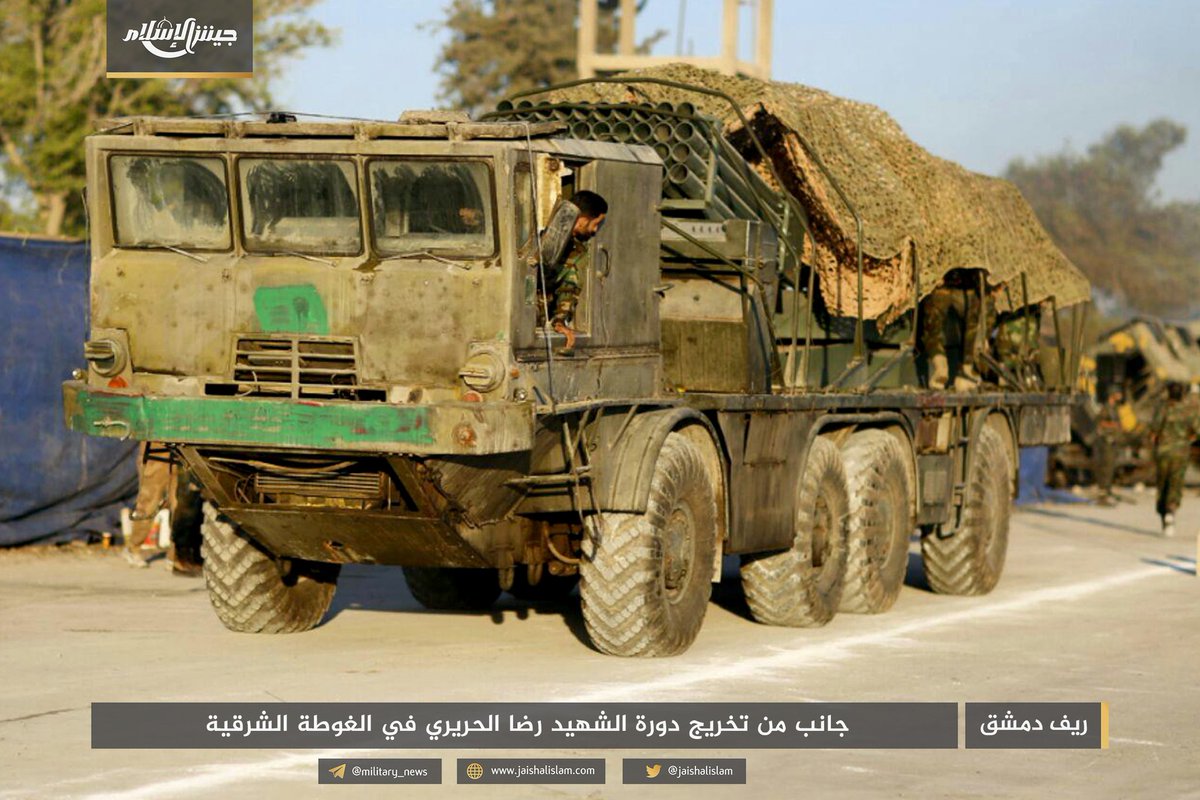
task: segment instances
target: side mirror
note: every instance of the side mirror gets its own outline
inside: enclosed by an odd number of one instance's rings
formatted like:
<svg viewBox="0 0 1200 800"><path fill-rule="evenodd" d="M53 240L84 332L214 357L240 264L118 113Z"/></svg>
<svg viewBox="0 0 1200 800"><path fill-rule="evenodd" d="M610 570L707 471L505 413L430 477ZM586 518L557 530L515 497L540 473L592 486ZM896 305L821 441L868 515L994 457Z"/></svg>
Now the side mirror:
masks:
<svg viewBox="0 0 1200 800"><path fill-rule="evenodd" d="M568 200L558 200L551 214L550 220L541 236L541 263L547 267L557 264L566 253L570 245L574 226L580 214L580 209Z"/></svg>

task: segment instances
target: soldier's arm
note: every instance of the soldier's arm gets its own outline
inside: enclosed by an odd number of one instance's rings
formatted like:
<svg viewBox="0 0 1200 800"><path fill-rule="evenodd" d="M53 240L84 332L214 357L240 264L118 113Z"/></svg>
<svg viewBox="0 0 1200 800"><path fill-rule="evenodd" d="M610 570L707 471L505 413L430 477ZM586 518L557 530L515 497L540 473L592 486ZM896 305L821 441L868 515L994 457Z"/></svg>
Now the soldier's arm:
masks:
<svg viewBox="0 0 1200 800"><path fill-rule="evenodd" d="M1164 409L1160 406L1155 412L1149 427L1149 437L1152 444L1157 444L1164 419Z"/></svg>

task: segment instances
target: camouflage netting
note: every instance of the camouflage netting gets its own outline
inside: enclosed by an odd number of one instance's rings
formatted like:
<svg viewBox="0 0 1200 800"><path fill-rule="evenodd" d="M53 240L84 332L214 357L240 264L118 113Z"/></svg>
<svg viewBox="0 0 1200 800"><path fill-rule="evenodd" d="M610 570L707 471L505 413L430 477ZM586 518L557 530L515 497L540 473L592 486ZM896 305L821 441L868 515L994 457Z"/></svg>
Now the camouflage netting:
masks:
<svg viewBox="0 0 1200 800"><path fill-rule="evenodd" d="M804 86L728 76L680 64L625 73L631 76L677 81L725 92L735 100L762 142L784 185L806 208L816 240L816 252L806 251L806 259L817 266L823 298L834 314L856 315L856 229L854 216L816 164L814 154L824 163L862 219L864 264L864 316L888 323L913 304L913 251L920 266L920 293L924 297L952 267L986 268L991 284L1006 283L1013 304L1021 305L1021 273L1026 275L1030 303L1054 297L1060 308L1090 299L1088 281L1052 242L1017 189L1006 181L969 172L956 164L933 156L906 137L897 123L880 109ZM690 102L701 112L722 119L729 139L770 183L774 183L735 112L721 99L652 84L588 84L531 97L564 102ZM1010 308L1006 297L1000 296L1001 311Z"/></svg>

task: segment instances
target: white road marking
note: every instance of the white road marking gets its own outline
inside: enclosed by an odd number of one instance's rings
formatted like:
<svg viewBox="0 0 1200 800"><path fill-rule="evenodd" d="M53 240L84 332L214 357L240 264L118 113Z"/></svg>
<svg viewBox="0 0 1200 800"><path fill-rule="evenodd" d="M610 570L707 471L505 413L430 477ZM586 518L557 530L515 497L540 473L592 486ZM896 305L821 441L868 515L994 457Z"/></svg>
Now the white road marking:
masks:
<svg viewBox="0 0 1200 800"><path fill-rule="evenodd" d="M654 698L658 693L714 682L727 682L749 678L763 679L765 673L845 660L855 656L860 648L896 644L901 638L936 629L1024 612L1045 604L1068 602L1148 578L1172 574L1157 567L1150 567L1079 583L1036 590L1004 602L978 605L963 610L920 619L875 632L834 641L778 650L770 654L732 662L722 661L687 667L659 679L627 687L602 687L588 694L571 696L574 702L614 702L639 698ZM212 791L220 787L268 777L294 778L301 768L311 769L320 757L342 757L342 751L284 753L266 761L247 763L216 763L188 768L191 774L120 791L87 795L87 800L147 800ZM1153 745L1157 743L1112 738L1111 741Z"/></svg>
<svg viewBox="0 0 1200 800"><path fill-rule="evenodd" d="M1109 742L1113 743L1134 744L1139 745L1159 747L1166 747L1164 743L1145 740L1113 737L1109 736Z"/></svg>
<svg viewBox="0 0 1200 800"><path fill-rule="evenodd" d="M982 602L967 609L918 619L882 630L841 639L779 650L770 654L731 661L717 660L672 670L662 677L642 683L615 687L603 686L587 693L570 695L573 702L612 702L628 700L664 699L662 693L714 682L730 686L739 680L763 678L765 674L787 669L843 661L856 655L859 648L877 646L893 646L906 637L943 627L959 625L1031 610L1041 605L1075 600L1123 585L1170 573L1156 567L1150 567L1074 584L1036 590L1003 602L991 603Z"/></svg>

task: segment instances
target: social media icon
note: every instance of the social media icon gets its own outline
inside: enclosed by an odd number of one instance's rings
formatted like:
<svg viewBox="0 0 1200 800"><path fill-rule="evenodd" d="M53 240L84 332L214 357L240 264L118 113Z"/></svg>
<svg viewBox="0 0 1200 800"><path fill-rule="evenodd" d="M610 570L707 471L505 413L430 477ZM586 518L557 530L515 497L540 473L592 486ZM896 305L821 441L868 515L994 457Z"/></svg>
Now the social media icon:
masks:
<svg viewBox="0 0 1200 800"><path fill-rule="evenodd" d="M652 779L657 778L661 770L661 764L645 765L646 777Z"/></svg>

